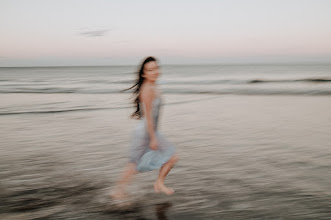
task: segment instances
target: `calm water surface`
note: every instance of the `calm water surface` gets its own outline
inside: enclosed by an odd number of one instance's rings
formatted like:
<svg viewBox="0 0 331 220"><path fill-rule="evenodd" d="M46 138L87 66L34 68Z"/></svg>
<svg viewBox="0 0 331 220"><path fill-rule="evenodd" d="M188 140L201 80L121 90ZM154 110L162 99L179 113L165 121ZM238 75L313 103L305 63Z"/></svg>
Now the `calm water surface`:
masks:
<svg viewBox="0 0 331 220"><path fill-rule="evenodd" d="M169 197L153 193L153 182L157 176L157 171L139 174L129 188L131 205L119 210L108 197L127 161L132 128L139 121L128 119L133 110L129 94L120 94L118 90L126 88L132 84L134 67L13 68L0 68L0 116L1 120L0 127L0 219L7 219L304 219L329 219L331 215L331 147L331 131L330 66L273 66L171 66L163 67L163 74L159 81L164 97L159 130L176 146L180 161L167 177L166 184L174 188L177 194Z"/></svg>

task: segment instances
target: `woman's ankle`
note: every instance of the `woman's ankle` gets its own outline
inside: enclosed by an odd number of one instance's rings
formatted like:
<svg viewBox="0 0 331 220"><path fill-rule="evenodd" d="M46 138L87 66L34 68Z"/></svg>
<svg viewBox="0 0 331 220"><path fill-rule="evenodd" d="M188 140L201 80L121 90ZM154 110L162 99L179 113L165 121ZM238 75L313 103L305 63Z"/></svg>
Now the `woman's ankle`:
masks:
<svg viewBox="0 0 331 220"><path fill-rule="evenodd" d="M164 185L164 179L159 178L154 182L159 185Z"/></svg>

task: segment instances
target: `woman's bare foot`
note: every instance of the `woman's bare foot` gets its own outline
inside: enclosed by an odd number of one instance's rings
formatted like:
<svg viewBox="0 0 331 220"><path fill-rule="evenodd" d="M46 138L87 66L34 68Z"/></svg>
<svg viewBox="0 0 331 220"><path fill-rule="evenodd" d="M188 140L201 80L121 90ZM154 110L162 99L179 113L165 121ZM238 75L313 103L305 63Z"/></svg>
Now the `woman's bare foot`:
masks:
<svg viewBox="0 0 331 220"><path fill-rule="evenodd" d="M162 192L167 195L170 195L174 193L174 190L172 188L168 187L165 186L162 182L157 180L154 184L154 188L155 192L159 193Z"/></svg>
<svg viewBox="0 0 331 220"><path fill-rule="evenodd" d="M117 208L121 209L121 210L131 206L132 204L132 203L126 193L125 193L121 191L118 191L111 193L110 196L112 199L112 204Z"/></svg>

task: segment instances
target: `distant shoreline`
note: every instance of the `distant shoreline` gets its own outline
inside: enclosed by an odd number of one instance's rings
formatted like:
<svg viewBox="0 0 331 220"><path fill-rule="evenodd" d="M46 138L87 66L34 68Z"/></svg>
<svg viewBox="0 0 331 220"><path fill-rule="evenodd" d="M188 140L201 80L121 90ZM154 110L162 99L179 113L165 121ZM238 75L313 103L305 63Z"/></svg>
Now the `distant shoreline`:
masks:
<svg viewBox="0 0 331 220"><path fill-rule="evenodd" d="M264 62L266 63L260 62L250 62L244 63L240 62L236 63L194 63L172 64L161 64L161 66L224 66L243 66L247 65L247 66L251 65L255 66L272 65L331 65L331 61L329 62L315 62L311 61L313 62ZM102 67L135 67L138 65L136 64L132 64L124 65L119 64L121 65L74 65L66 66L68 65L47 66L0 66L0 68L70 68L85 67L89 68Z"/></svg>

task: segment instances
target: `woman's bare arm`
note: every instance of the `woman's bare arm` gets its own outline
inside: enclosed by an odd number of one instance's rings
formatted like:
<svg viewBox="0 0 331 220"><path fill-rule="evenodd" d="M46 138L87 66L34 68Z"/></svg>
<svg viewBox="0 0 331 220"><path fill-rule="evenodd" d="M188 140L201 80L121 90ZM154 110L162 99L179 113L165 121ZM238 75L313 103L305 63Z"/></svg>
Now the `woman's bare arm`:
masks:
<svg viewBox="0 0 331 220"><path fill-rule="evenodd" d="M141 100L143 104L145 107L145 115L147 122L147 128L151 139L155 139L156 138L154 128L154 124L152 112L152 103L155 96L155 89L151 86L145 86L142 88L141 95Z"/></svg>

